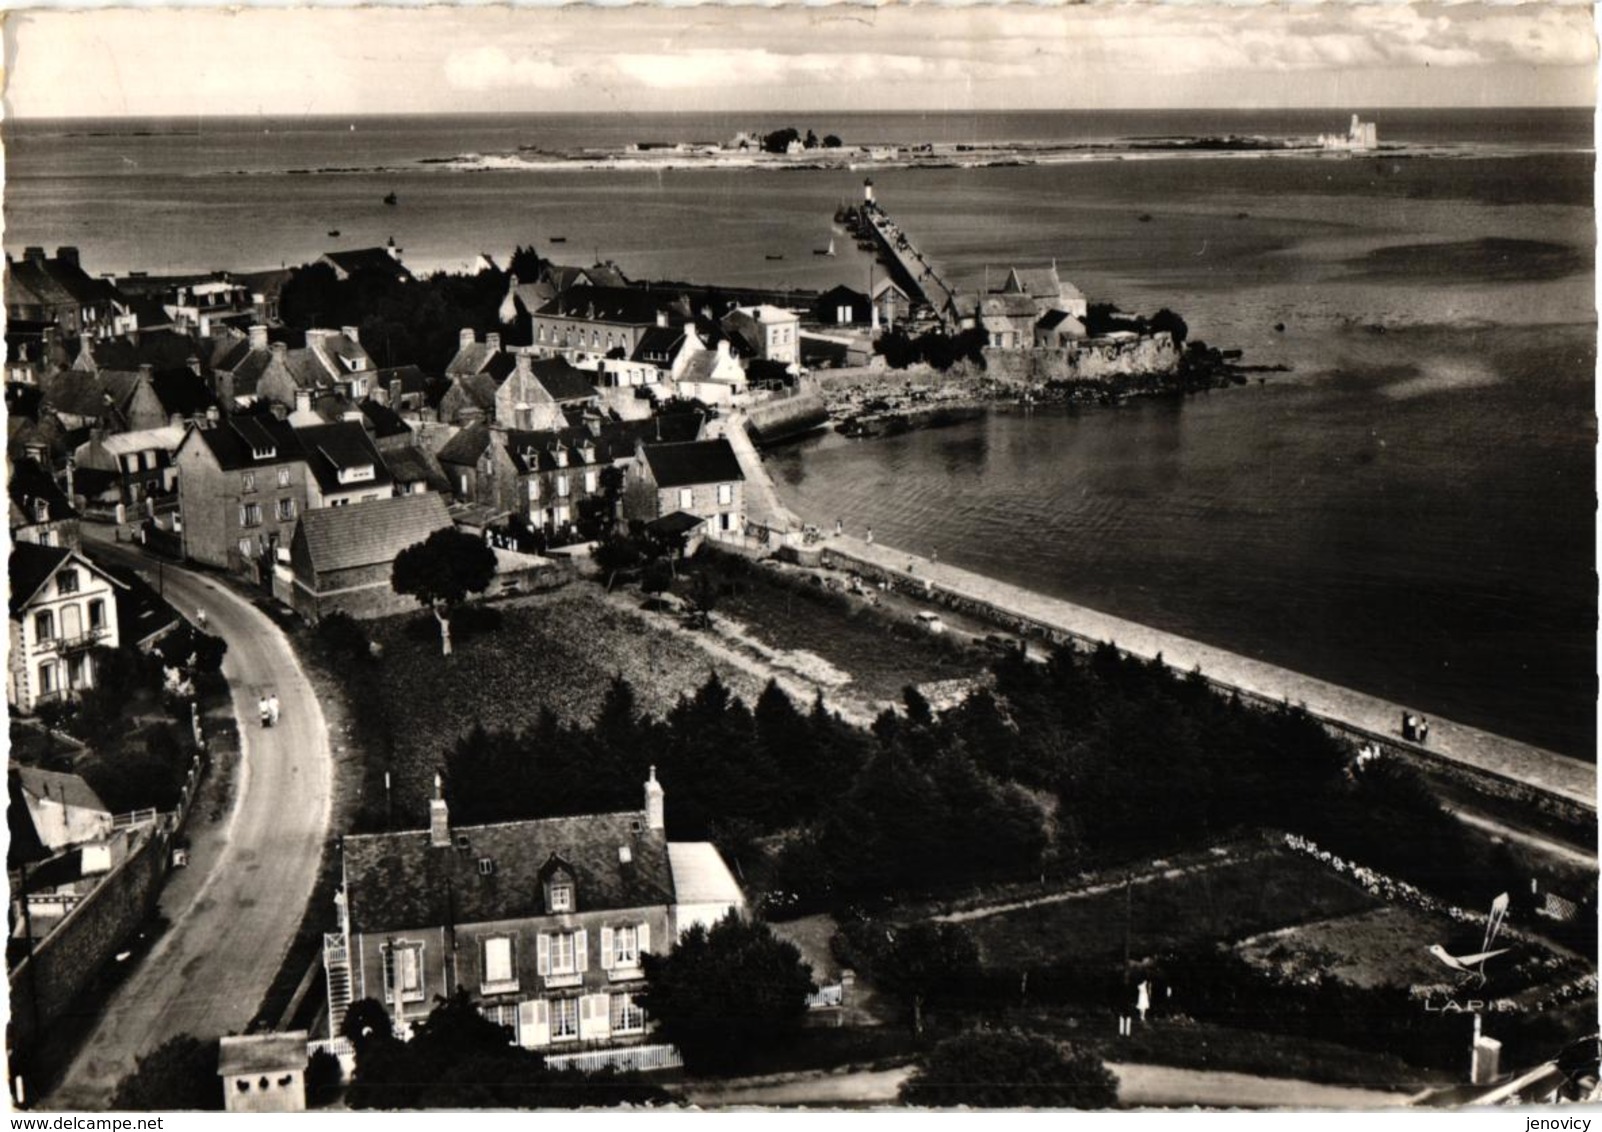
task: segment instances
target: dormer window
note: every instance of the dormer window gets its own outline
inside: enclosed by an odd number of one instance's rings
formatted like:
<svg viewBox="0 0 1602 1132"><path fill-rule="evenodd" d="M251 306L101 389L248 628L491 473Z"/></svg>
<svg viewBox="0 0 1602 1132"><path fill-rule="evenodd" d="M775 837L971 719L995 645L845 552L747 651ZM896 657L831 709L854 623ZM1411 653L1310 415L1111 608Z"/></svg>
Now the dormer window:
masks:
<svg viewBox="0 0 1602 1132"><path fill-rule="evenodd" d="M252 458L257 461L270 461L276 459L276 448L272 446L258 446L252 445Z"/></svg>
<svg viewBox="0 0 1602 1132"><path fill-rule="evenodd" d="M575 910L574 888L570 880L552 880L547 887L547 910L552 913L567 913Z"/></svg>
<svg viewBox="0 0 1602 1132"><path fill-rule="evenodd" d="M65 595L79 592L79 572L75 569L69 568L61 571L58 575L57 587L59 593Z"/></svg>
<svg viewBox="0 0 1602 1132"><path fill-rule="evenodd" d="M39 523L49 522L49 504L47 500L37 498L34 502L34 509L35 521Z"/></svg>
<svg viewBox="0 0 1602 1132"><path fill-rule="evenodd" d="M337 475L338 480L341 484L370 481L376 478L375 466L371 464L365 464L339 468Z"/></svg>

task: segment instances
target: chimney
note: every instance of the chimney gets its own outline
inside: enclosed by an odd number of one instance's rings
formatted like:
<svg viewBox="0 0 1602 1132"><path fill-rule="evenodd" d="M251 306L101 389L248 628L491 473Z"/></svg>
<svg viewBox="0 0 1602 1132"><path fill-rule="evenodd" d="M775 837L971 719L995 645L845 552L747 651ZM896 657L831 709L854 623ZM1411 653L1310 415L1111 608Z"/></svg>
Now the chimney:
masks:
<svg viewBox="0 0 1602 1132"><path fill-rule="evenodd" d="M493 352L498 352L501 348L501 335L497 332L490 332L485 334L485 345Z"/></svg>
<svg viewBox="0 0 1602 1132"><path fill-rule="evenodd" d="M668 311L660 309L656 313L656 326L659 328L668 328Z"/></svg>
<svg viewBox="0 0 1602 1132"><path fill-rule="evenodd" d="M75 462L70 456L65 462L65 493L70 501L75 501Z"/></svg>
<svg viewBox="0 0 1602 1132"><path fill-rule="evenodd" d="M727 361L730 357L730 347L728 339L720 339L717 344L717 351L720 362Z"/></svg>
<svg viewBox="0 0 1602 1132"><path fill-rule="evenodd" d="M69 264L75 268L80 268L79 248L73 246L60 246L57 250L57 260Z"/></svg>
<svg viewBox="0 0 1602 1132"><path fill-rule="evenodd" d="M654 765L650 767L648 780L645 786L645 814L647 829L654 831L663 831L665 827L664 791L656 778L656 771Z"/></svg>
<svg viewBox="0 0 1602 1132"><path fill-rule="evenodd" d="M311 391L308 389L298 389L295 394L296 402L295 409L297 413L310 413L312 410L312 402Z"/></svg>
<svg viewBox="0 0 1602 1132"><path fill-rule="evenodd" d="M207 408L205 416L208 427L215 427L219 423L220 415L219 409L215 404Z"/></svg>
<svg viewBox="0 0 1602 1132"><path fill-rule="evenodd" d="M403 386L401 379L392 379L388 385L388 393L389 407L398 411L401 407Z"/></svg>
<svg viewBox="0 0 1602 1132"><path fill-rule="evenodd" d="M352 342L358 344L360 343L359 334L359 328L354 326L345 326L341 328L342 334Z"/></svg>
<svg viewBox="0 0 1602 1132"><path fill-rule="evenodd" d="M518 403L515 407L514 413L515 427L522 431L533 431L533 409L528 403Z"/></svg>
<svg viewBox="0 0 1602 1132"><path fill-rule="evenodd" d="M249 346L252 351L268 349L268 328L264 325L257 324L250 327L248 332L249 336Z"/></svg>
<svg viewBox="0 0 1602 1132"><path fill-rule="evenodd" d="M153 377L153 366L150 364L140 364L138 370L141 380L147 382Z"/></svg>
<svg viewBox="0 0 1602 1132"><path fill-rule="evenodd" d="M448 807L442 793L442 780L437 773L435 779L435 796L430 803L430 845L436 848L449 848L451 844L451 834L449 820Z"/></svg>
<svg viewBox="0 0 1602 1132"><path fill-rule="evenodd" d="M282 360L287 357L287 345L282 342L271 343L271 351L277 359Z"/></svg>
<svg viewBox="0 0 1602 1132"><path fill-rule="evenodd" d="M24 262L35 264L43 264L47 258L43 247L39 246L29 246L25 248L23 255Z"/></svg>
<svg viewBox="0 0 1602 1132"><path fill-rule="evenodd" d="M459 349L465 349L471 346L475 343L475 334L472 328L468 327L464 327L459 332Z"/></svg>
<svg viewBox="0 0 1602 1132"><path fill-rule="evenodd" d="M532 360L529 354L517 353L515 362L517 375L521 378L532 378Z"/></svg>

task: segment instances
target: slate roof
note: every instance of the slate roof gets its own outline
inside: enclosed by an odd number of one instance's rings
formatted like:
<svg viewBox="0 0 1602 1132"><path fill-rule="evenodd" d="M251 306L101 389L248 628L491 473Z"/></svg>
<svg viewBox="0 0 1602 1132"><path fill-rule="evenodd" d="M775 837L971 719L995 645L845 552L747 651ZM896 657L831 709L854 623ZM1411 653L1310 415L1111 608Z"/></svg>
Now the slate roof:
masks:
<svg viewBox="0 0 1602 1132"><path fill-rule="evenodd" d="M632 454L638 442L671 444L693 441L699 438L705 418L698 413L671 413L630 421L611 422L600 426L600 438L614 450Z"/></svg>
<svg viewBox="0 0 1602 1132"><path fill-rule="evenodd" d="M218 1075L224 1077L280 1074L291 1070L303 1070L308 1063L307 1030L278 1033L226 1036L220 1038L218 1056Z"/></svg>
<svg viewBox="0 0 1602 1132"><path fill-rule="evenodd" d="M654 534L669 536L682 536L697 527L705 524L705 519L683 511L676 511L646 523L646 530Z"/></svg>
<svg viewBox="0 0 1602 1132"><path fill-rule="evenodd" d="M162 599L155 590L132 570L108 565L105 570L124 587L116 591L116 607L119 638L124 644L141 644L179 622L179 616L173 607Z"/></svg>
<svg viewBox="0 0 1602 1132"><path fill-rule="evenodd" d="M58 772L35 767L19 766L15 771L20 787L26 795L64 804L70 807L107 813L111 811L84 778L77 774Z"/></svg>
<svg viewBox="0 0 1602 1132"><path fill-rule="evenodd" d="M383 246L327 252L323 257L335 264L344 271L352 275L362 272L373 272L389 275L403 282L413 281L413 274Z"/></svg>
<svg viewBox="0 0 1602 1132"><path fill-rule="evenodd" d="M658 311L668 310L670 321L684 321L677 309L677 300L666 293L627 288L576 285L541 307L538 313L543 316L584 320L636 326L655 326Z"/></svg>
<svg viewBox="0 0 1602 1132"><path fill-rule="evenodd" d="M311 567L319 573L392 562L401 550L427 539L433 532L452 526L443 497L433 492L417 495L397 496L339 507L310 509L302 515L294 537L297 543L304 541Z"/></svg>
<svg viewBox="0 0 1602 1132"><path fill-rule="evenodd" d="M743 894L723 858L714 845L708 842L670 843L668 850L676 902L682 905L729 903L738 906L744 903Z"/></svg>
<svg viewBox="0 0 1602 1132"><path fill-rule="evenodd" d="M643 332L635 349L632 360L668 363L674 358L685 338L685 331L682 326L675 327L650 327Z"/></svg>
<svg viewBox="0 0 1602 1132"><path fill-rule="evenodd" d="M19 524L13 515L12 525L32 525L37 523L35 505L37 501L44 501L47 507L47 522L76 518L78 514L53 476L35 460L21 459L14 462L8 476L7 487L11 504L22 512L23 522Z"/></svg>
<svg viewBox="0 0 1602 1132"><path fill-rule="evenodd" d="M428 830L348 836L343 840L347 903L352 931L368 933L419 928L450 923L460 925L545 916L542 870L554 855L572 870L578 912L672 905L674 885L663 833L646 829L643 811L519 821L454 829L452 847L433 847ZM481 876L477 861L487 857L494 861L493 871ZM630 862L620 862L619 847L630 848ZM457 837L466 839L465 851L454 846Z"/></svg>
<svg viewBox="0 0 1602 1132"><path fill-rule="evenodd" d="M106 452L113 456L118 457L131 453L165 448L168 452L176 451L186 432L182 426L168 426L114 434L104 438L102 445Z"/></svg>
<svg viewBox="0 0 1602 1132"><path fill-rule="evenodd" d="M193 417L205 414L207 410L217 405L215 394L206 380L187 368L177 368L156 371L150 378L151 388L167 413L187 417Z"/></svg>
<svg viewBox="0 0 1602 1132"><path fill-rule="evenodd" d="M308 466L325 494L335 494L349 490L388 486L393 482L378 450L360 422L340 421L334 423L298 428L295 432L305 452ZM354 483L343 483L337 478L340 470L368 466L374 469L374 478Z"/></svg>
<svg viewBox="0 0 1602 1132"><path fill-rule="evenodd" d="M50 273L41 263L25 260L7 260L5 271L4 289L8 305L24 300L46 306L73 303L75 299L71 292Z"/></svg>
<svg viewBox="0 0 1602 1132"><path fill-rule="evenodd" d="M47 404L56 412L74 416L98 419L115 413L121 406L122 398L118 397L115 386L102 379L105 375L76 370L65 370L46 378L42 383Z"/></svg>
<svg viewBox="0 0 1602 1132"><path fill-rule="evenodd" d="M32 543L18 542L13 544L9 565L10 599L10 614L16 617L50 577L74 552L67 548L41 546Z"/></svg>
<svg viewBox="0 0 1602 1132"><path fill-rule="evenodd" d="M458 351L446 367L446 375L453 377L460 375L464 376L479 373L500 351L481 341L475 341L468 344L459 346Z"/></svg>
<svg viewBox="0 0 1602 1132"><path fill-rule="evenodd" d="M550 395L559 402L590 399L596 396L593 373L576 368L563 358L559 357L532 361L531 368L533 375Z"/></svg>
<svg viewBox="0 0 1602 1132"><path fill-rule="evenodd" d="M381 439L386 439L398 436L409 436L412 430L402 417L390 407L369 398L359 403L359 408L366 420L373 435Z"/></svg>
<svg viewBox="0 0 1602 1132"><path fill-rule="evenodd" d="M434 491L449 492L451 485L439 465L437 458L423 449L409 445L386 450L381 453L394 481L398 483L423 482Z"/></svg>
<svg viewBox="0 0 1602 1132"><path fill-rule="evenodd" d="M135 335L93 341L89 347L97 367L135 371L142 365L150 365L156 370L186 368L191 357L200 358L204 364L209 349L186 334L166 329L147 329Z"/></svg>
<svg viewBox="0 0 1602 1132"><path fill-rule="evenodd" d="M745 480L732 446L725 437L714 440L696 441L672 444L646 444L643 448L644 456L657 485L663 489L713 483L724 483Z"/></svg>
<svg viewBox="0 0 1602 1132"><path fill-rule="evenodd" d="M16 868L23 864L29 864L47 859L51 851L43 844L28 808L13 764L8 774L8 791L7 824L10 837L7 849L7 868Z"/></svg>
<svg viewBox="0 0 1602 1132"><path fill-rule="evenodd" d="M216 427L194 430L209 449L223 470L239 470L259 466L266 466L306 459L305 451L292 426L271 416L245 416L235 414ZM270 447L275 451L272 456L259 460L254 457L253 447Z"/></svg>
<svg viewBox="0 0 1602 1132"><path fill-rule="evenodd" d="M474 465L489 445L490 430L485 422L476 422L457 432L436 454L439 462L460 465Z"/></svg>
<svg viewBox="0 0 1602 1132"><path fill-rule="evenodd" d="M556 462L555 449L559 446L569 449L569 467L580 468L587 466L578 450L585 443L594 444L597 464L609 463L632 454L632 447L614 454L608 444L593 437L587 429L581 427L562 430L507 430L505 434L508 453L519 473L556 470L559 466Z"/></svg>

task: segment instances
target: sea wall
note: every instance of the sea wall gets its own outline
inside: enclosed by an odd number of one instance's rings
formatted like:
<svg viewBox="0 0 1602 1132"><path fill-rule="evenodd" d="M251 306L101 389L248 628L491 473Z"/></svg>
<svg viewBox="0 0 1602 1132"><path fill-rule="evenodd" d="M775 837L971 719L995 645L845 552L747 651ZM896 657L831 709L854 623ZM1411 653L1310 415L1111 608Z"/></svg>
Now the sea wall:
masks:
<svg viewBox="0 0 1602 1132"><path fill-rule="evenodd" d="M1121 377L1168 375L1177 371L1182 353L1167 333L1160 333L1126 342L1091 340L1065 348L1040 347L1021 350L984 349L986 374L999 381L1017 383L1036 383L1050 381L1093 381Z"/></svg>
<svg viewBox="0 0 1602 1132"><path fill-rule="evenodd" d="M828 413L821 397L816 392L804 392L794 396L762 402L751 406L746 412L746 431L757 444L765 444L802 434L828 423Z"/></svg>

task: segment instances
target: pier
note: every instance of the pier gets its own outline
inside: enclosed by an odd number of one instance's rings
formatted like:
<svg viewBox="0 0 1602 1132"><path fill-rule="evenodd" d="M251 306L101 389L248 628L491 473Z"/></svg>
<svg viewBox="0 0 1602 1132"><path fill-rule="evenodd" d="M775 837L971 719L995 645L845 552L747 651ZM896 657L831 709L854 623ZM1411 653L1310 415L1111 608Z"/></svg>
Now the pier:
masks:
<svg viewBox="0 0 1602 1132"><path fill-rule="evenodd" d="M1323 722L1365 741L1377 740L1427 761L1442 763L1539 793L1590 816L1596 813L1596 767L1592 764L1456 722L1432 716L1427 746L1406 740L1400 734L1400 719L1408 707L1289 670L899 550L846 535L830 537L822 549L823 562L925 597L932 603L974 614L1028 636L1062 644L1114 644L1123 652L1145 659L1159 658L1178 673L1198 670L1215 686L1262 702L1298 705Z"/></svg>
<svg viewBox="0 0 1602 1132"><path fill-rule="evenodd" d="M905 291L914 304L923 303L931 308L936 317L944 321L954 309L956 293L899 226L886 215L872 196L872 180L865 184L863 203L858 211L860 221L879 248L890 269L892 279Z"/></svg>

